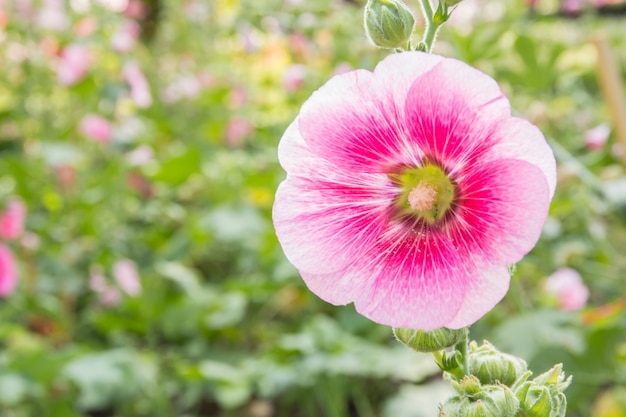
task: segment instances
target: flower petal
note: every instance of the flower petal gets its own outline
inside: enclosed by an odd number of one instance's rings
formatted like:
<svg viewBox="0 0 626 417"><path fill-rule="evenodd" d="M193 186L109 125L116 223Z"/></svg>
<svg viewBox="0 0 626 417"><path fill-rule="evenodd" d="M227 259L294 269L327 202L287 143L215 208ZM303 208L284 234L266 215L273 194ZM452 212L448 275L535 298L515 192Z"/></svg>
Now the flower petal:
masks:
<svg viewBox="0 0 626 417"><path fill-rule="evenodd" d="M510 104L494 80L481 72L459 61L452 59L446 59L415 80L408 93L405 110L407 128L417 149L428 157L436 160L447 168L451 174L475 163L476 159L492 145L491 133L503 119L510 117Z"/></svg>
<svg viewBox="0 0 626 417"><path fill-rule="evenodd" d="M493 161L466 172L464 177L458 178L459 200L456 205L454 217L447 226L447 233L464 256L480 256L489 263L511 264L519 261L536 244L548 213L550 201L550 191L545 175L539 167L528 162L516 159L503 159Z"/></svg>
<svg viewBox="0 0 626 417"><path fill-rule="evenodd" d="M453 320L447 323L446 327L453 329L457 329L471 325L492 309L506 294L508 290L510 281L510 274L508 268L503 265L491 265L487 264L478 266L480 273L472 277L467 286L463 302L461 306Z"/></svg>
<svg viewBox="0 0 626 417"><path fill-rule="evenodd" d="M299 126L302 136L311 149L319 156L341 166L362 172L379 172L380 167L398 163L398 155L406 155L407 137L402 122L403 108L408 88L413 79L439 62L444 58L420 53L404 53L388 57L377 66L374 73L364 70L359 70L335 76L319 89L304 103L299 116Z"/></svg>
<svg viewBox="0 0 626 417"><path fill-rule="evenodd" d="M367 254L364 258L378 255L378 264L371 264L370 268L372 274L371 285L355 299L355 307L360 313L376 322L393 326L430 330L445 326L455 317L461 305L469 281L478 273L471 261L462 258L449 240L442 236L434 236L426 232L424 234L407 231L404 236L392 242L385 242L373 249L373 253ZM359 274L365 276L367 269Z"/></svg>
<svg viewBox="0 0 626 417"><path fill-rule="evenodd" d="M317 273L327 273L341 270L358 258L364 249L372 245L382 229L388 222L388 211L394 191L390 189L385 176L369 174L354 174L350 177L343 177L344 182L336 182L317 178L313 180L305 178L290 176L279 186L274 204L273 217L276 233L287 257L294 266L302 271L313 271Z"/></svg>
<svg viewBox="0 0 626 417"><path fill-rule="evenodd" d="M556 186L556 164L554 156L541 131L535 126L529 122L523 119L513 117L500 124L498 128L492 135L494 139L494 144L483 157L484 161L508 158L523 160L531 163L539 167L543 172L549 185L550 193L550 197L553 197Z"/></svg>

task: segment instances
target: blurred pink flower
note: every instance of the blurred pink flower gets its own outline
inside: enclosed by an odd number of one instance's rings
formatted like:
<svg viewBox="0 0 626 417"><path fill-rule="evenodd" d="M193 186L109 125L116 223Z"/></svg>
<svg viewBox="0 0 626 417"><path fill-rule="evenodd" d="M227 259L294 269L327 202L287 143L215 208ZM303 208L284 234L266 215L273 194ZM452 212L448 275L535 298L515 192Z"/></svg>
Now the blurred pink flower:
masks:
<svg viewBox="0 0 626 417"><path fill-rule="evenodd" d="M182 77L175 81L163 90L161 96L162 100L166 103L173 103L185 98L190 99L199 95L202 90L202 86L197 77L190 75L191 76Z"/></svg>
<svg viewBox="0 0 626 417"><path fill-rule="evenodd" d="M46 56L52 58L58 55L60 51L60 47L58 42L54 38L46 37L40 40L39 47L40 51Z"/></svg>
<svg viewBox="0 0 626 417"><path fill-rule="evenodd" d="M20 0L15 2L15 9L17 14L24 20L28 20L34 15L35 11L32 5L32 0Z"/></svg>
<svg viewBox="0 0 626 417"><path fill-rule="evenodd" d="M345 62L342 62L338 63L334 70L332 75L334 76L336 75L340 75L349 72L353 70L352 66L349 63Z"/></svg>
<svg viewBox="0 0 626 417"><path fill-rule="evenodd" d="M287 258L298 269L309 289L325 300L337 305L353 302L358 312L381 324L419 329L460 328L471 324L495 306L507 292L510 279L508 265L515 263L531 250L539 238L556 184L555 159L541 132L533 124L512 115L509 102L493 79L460 61L418 52L405 52L387 56L373 71L359 70L333 77L307 100L279 143L278 157L288 176L278 189L273 209L274 228Z"/></svg>
<svg viewBox="0 0 626 417"><path fill-rule="evenodd" d="M127 159L128 163L132 166L140 166L145 165L150 162L154 159L154 151L150 146L146 145L142 145L127 154Z"/></svg>
<svg viewBox="0 0 626 417"><path fill-rule="evenodd" d="M54 167L54 172L59 182L59 184L64 192L69 192L73 187L76 181L76 171L74 167L68 164L62 164Z"/></svg>
<svg viewBox="0 0 626 417"><path fill-rule="evenodd" d="M135 46L140 33L140 25L134 20L130 19L126 19L113 35L111 39L111 45L115 51L124 53L132 50Z"/></svg>
<svg viewBox="0 0 626 417"><path fill-rule="evenodd" d="M17 283L17 269L15 260L13 255L9 248L3 245L0 245L0 297L5 297L11 294L15 290Z"/></svg>
<svg viewBox="0 0 626 417"><path fill-rule="evenodd" d="M307 74L307 70L305 65L299 64L294 64L287 67L284 72L282 79L283 88L288 92L293 93L301 89L304 84L305 79Z"/></svg>
<svg viewBox="0 0 626 417"><path fill-rule="evenodd" d="M121 297L120 291L114 287L106 287L103 291L99 293L99 302L104 306L108 307L118 305L120 301Z"/></svg>
<svg viewBox="0 0 626 417"><path fill-rule="evenodd" d="M42 28L57 31L64 31L69 27L70 21L65 10L64 2L46 0L43 6L40 10L37 17L37 23Z"/></svg>
<svg viewBox="0 0 626 417"><path fill-rule="evenodd" d="M104 118L96 114L89 114L81 120L79 128L81 133L89 139L95 142L106 143L112 139L113 129L111 123Z"/></svg>
<svg viewBox="0 0 626 417"><path fill-rule="evenodd" d="M100 293L104 291L108 288L108 284L106 278L101 271L95 270L91 272L89 282L89 288L96 293Z"/></svg>
<svg viewBox="0 0 626 417"><path fill-rule="evenodd" d="M604 147L608 139L611 132L611 128L607 123L603 123L589 130L584 133L584 140L586 145L588 149L592 150L596 150L600 149Z"/></svg>
<svg viewBox="0 0 626 417"><path fill-rule="evenodd" d="M140 67L136 61L128 61L123 68L123 75L130 88L130 96L137 106L143 108L149 107L152 103L152 96L149 85Z"/></svg>
<svg viewBox="0 0 626 417"><path fill-rule="evenodd" d="M96 20L90 17L84 17L77 22L74 28L74 31L78 37L86 37L94 33L98 29L98 24Z"/></svg>
<svg viewBox="0 0 626 417"><path fill-rule="evenodd" d="M545 283L545 290L556 297L558 300L560 309L566 311L574 311L582 309L585 306L589 296L589 291L578 272L570 268L561 268L548 277Z"/></svg>
<svg viewBox="0 0 626 417"><path fill-rule="evenodd" d="M121 297L119 289L109 284L100 267L96 267L91 271L89 281L89 288L98 295L98 300L101 305L109 307L119 304Z"/></svg>
<svg viewBox="0 0 626 417"><path fill-rule="evenodd" d="M246 88L240 85L235 85L237 86L232 87L228 98L228 102L231 108L237 109L243 107L248 101L248 93Z"/></svg>
<svg viewBox="0 0 626 417"><path fill-rule="evenodd" d="M67 46L63 49L57 64L57 78L60 83L64 85L72 85L80 81L86 76L87 72L91 65L91 54L88 48L84 46L75 44Z"/></svg>
<svg viewBox="0 0 626 417"><path fill-rule="evenodd" d="M18 200L10 200L4 211L0 215L0 238L7 240L13 240L20 236L24 230L24 224L26 213L26 207L22 201Z"/></svg>
<svg viewBox="0 0 626 417"><path fill-rule="evenodd" d="M583 0L561 0L561 9L564 14L574 16L578 15L582 12L583 6Z"/></svg>
<svg viewBox="0 0 626 417"><path fill-rule="evenodd" d="M227 124L226 129L225 135L226 143L231 146L238 146L242 143L244 139L252 133L254 129L253 125L247 120L244 118L235 116L230 119Z"/></svg>
<svg viewBox="0 0 626 417"><path fill-rule="evenodd" d="M140 278L135 263L129 259L123 259L114 263L113 268L113 276L123 291L127 293L130 296L136 296L140 294L142 290Z"/></svg>
<svg viewBox="0 0 626 417"><path fill-rule="evenodd" d="M124 15L130 18L137 19L143 19L146 15L148 11L147 6L144 1L140 0L129 0L128 4L124 12Z"/></svg>

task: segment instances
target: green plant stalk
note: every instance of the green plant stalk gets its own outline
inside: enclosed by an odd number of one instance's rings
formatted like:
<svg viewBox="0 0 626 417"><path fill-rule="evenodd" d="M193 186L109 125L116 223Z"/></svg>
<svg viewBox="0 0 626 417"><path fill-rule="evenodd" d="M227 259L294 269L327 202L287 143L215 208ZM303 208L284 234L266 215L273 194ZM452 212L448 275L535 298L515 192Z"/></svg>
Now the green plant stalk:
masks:
<svg viewBox="0 0 626 417"><path fill-rule="evenodd" d="M421 43L425 45L426 49L424 50L428 53L432 52L433 45L436 38L437 33L443 22L435 22L433 10L429 0L420 0L422 8L426 23L426 26L422 41Z"/></svg>

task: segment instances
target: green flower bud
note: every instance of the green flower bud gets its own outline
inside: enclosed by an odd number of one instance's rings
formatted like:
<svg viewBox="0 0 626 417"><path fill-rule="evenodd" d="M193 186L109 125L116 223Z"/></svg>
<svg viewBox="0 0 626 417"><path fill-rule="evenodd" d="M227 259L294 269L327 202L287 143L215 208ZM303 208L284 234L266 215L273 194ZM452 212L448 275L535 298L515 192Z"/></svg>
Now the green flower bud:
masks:
<svg viewBox="0 0 626 417"><path fill-rule="evenodd" d="M471 342L470 346L469 361L470 374L477 376L481 383L486 384L492 384L499 382L507 386L511 387L515 382L527 369L527 365L525 361L516 357L499 351L492 345L488 342L484 341L482 346L478 347L476 342Z"/></svg>
<svg viewBox="0 0 626 417"><path fill-rule="evenodd" d="M540 385L544 385L550 387L554 390L563 391L571 384L572 377L571 375L567 378L565 378L565 373L563 372L563 368L562 364L558 364L546 372L536 377L533 381L536 384Z"/></svg>
<svg viewBox="0 0 626 417"><path fill-rule="evenodd" d="M538 387L534 387L529 390L522 406L527 417L547 417L552 416L553 405L549 389L540 386Z"/></svg>
<svg viewBox="0 0 626 417"><path fill-rule="evenodd" d="M403 328L394 328L393 331L396 338L401 342L412 349L419 352L433 352L445 349L454 345L464 338L467 330L465 328L456 330L444 328L428 331Z"/></svg>
<svg viewBox="0 0 626 417"><path fill-rule="evenodd" d="M462 1L463 0L443 0L443 1L447 7L451 7L456 5Z"/></svg>
<svg viewBox="0 0 626 417"><path fill-rule="evenodd" d="M562 365L559 364L531 381L526 380L525 382L516 384L514 388L515 393L520 402L522 413L521 415L525 417L565 417L567 405L567 400L563 392L568 387L571 382L571 376L565 379L565 375L562 371ZM524 374L526 378L519 379L527 379L528 375Z"/></svg>
<svg viewBox="0 0 626 417"><path fill-rule="evenodd" d="M500 384L496 385L487 385L481 386L477 378L473 376L469 376L453 384L457 390L462 394L450 399L440 407L439 417L515 417L519 409L519 401L508 387Z"/></svg>
<svg viewBox="0 0 626 417"><path fill-rule="evenodd" d="M364 21L367 36L371 43L382 48L392 49L405 47L409 41L413 32L415 24L415 19L409 8L400 0L368 0L365 10Z"/></svg>

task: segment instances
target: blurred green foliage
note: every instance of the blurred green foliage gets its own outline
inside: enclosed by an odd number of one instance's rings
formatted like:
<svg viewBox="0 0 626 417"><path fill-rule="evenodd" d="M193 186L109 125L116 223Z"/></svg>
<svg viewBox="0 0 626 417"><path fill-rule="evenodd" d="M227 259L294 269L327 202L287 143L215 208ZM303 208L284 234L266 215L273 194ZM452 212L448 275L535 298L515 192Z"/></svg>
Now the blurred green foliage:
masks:
<svg viewBox="0 0 626 417"><path fill-rule="evenodd" d="M346 1L152 0L139 18L142 42L126 53L113 51L110 40L126 17L91 1L61 2L69 23L63 31L43 27L36 16L42 5L35 1L30 15L9 0L0 21L0 180L0 205L17 195L28 207L25 235L10 245L20 263L20 287L0 302L0 413L1 417L316 416L432 416L445 396L431 358L410 352L392 340L391 330L358 316L351 307L332 307L311 294L285 259L273 233L271 211L274 191L284 176L276 157L277 142L305 99L334 73L351 68L373 68L385 53L368 45L361 27L363 3ZM473 327L472 337L488 339L504 351L523 356L537 373L560 361L575 379L568 391L570 416L626 416L626 407L618 401L626 386L626 318L624 311L626 256L626 175L614 134L599 150L585 146L584 132L611 119L597 82L597 59L590 37L600 34L607 37L626 75L626 42L623 18L601 18L589 10L576 20L550 15L530 15L522 3L464 0L442 30L435 51L468 62L499 80L516 113L539 125L553 145L559 162L559 185L545 233L535 250L517 266L510 293L498 307ZM584 312L561 312L542 286L547 276L564 265L578 270L592 295ZM63 48L71 43L88 46L93 61L84 78L72 86L60 85L55 73ZM129 61L137 62L147 77L153 102L147 107L133 101L122 70ZM90 142L80 131L80 119L95 112L113 123L114 133L110 143ZM131 295L111 278L113 265L121 259L134 260L141 278L142 293ZM120 297L107 300L93 288L93 276L100 274ZM80 31L86 20L96 28L87 35ZM406 2L416 11L418 2Z"/></svg>

